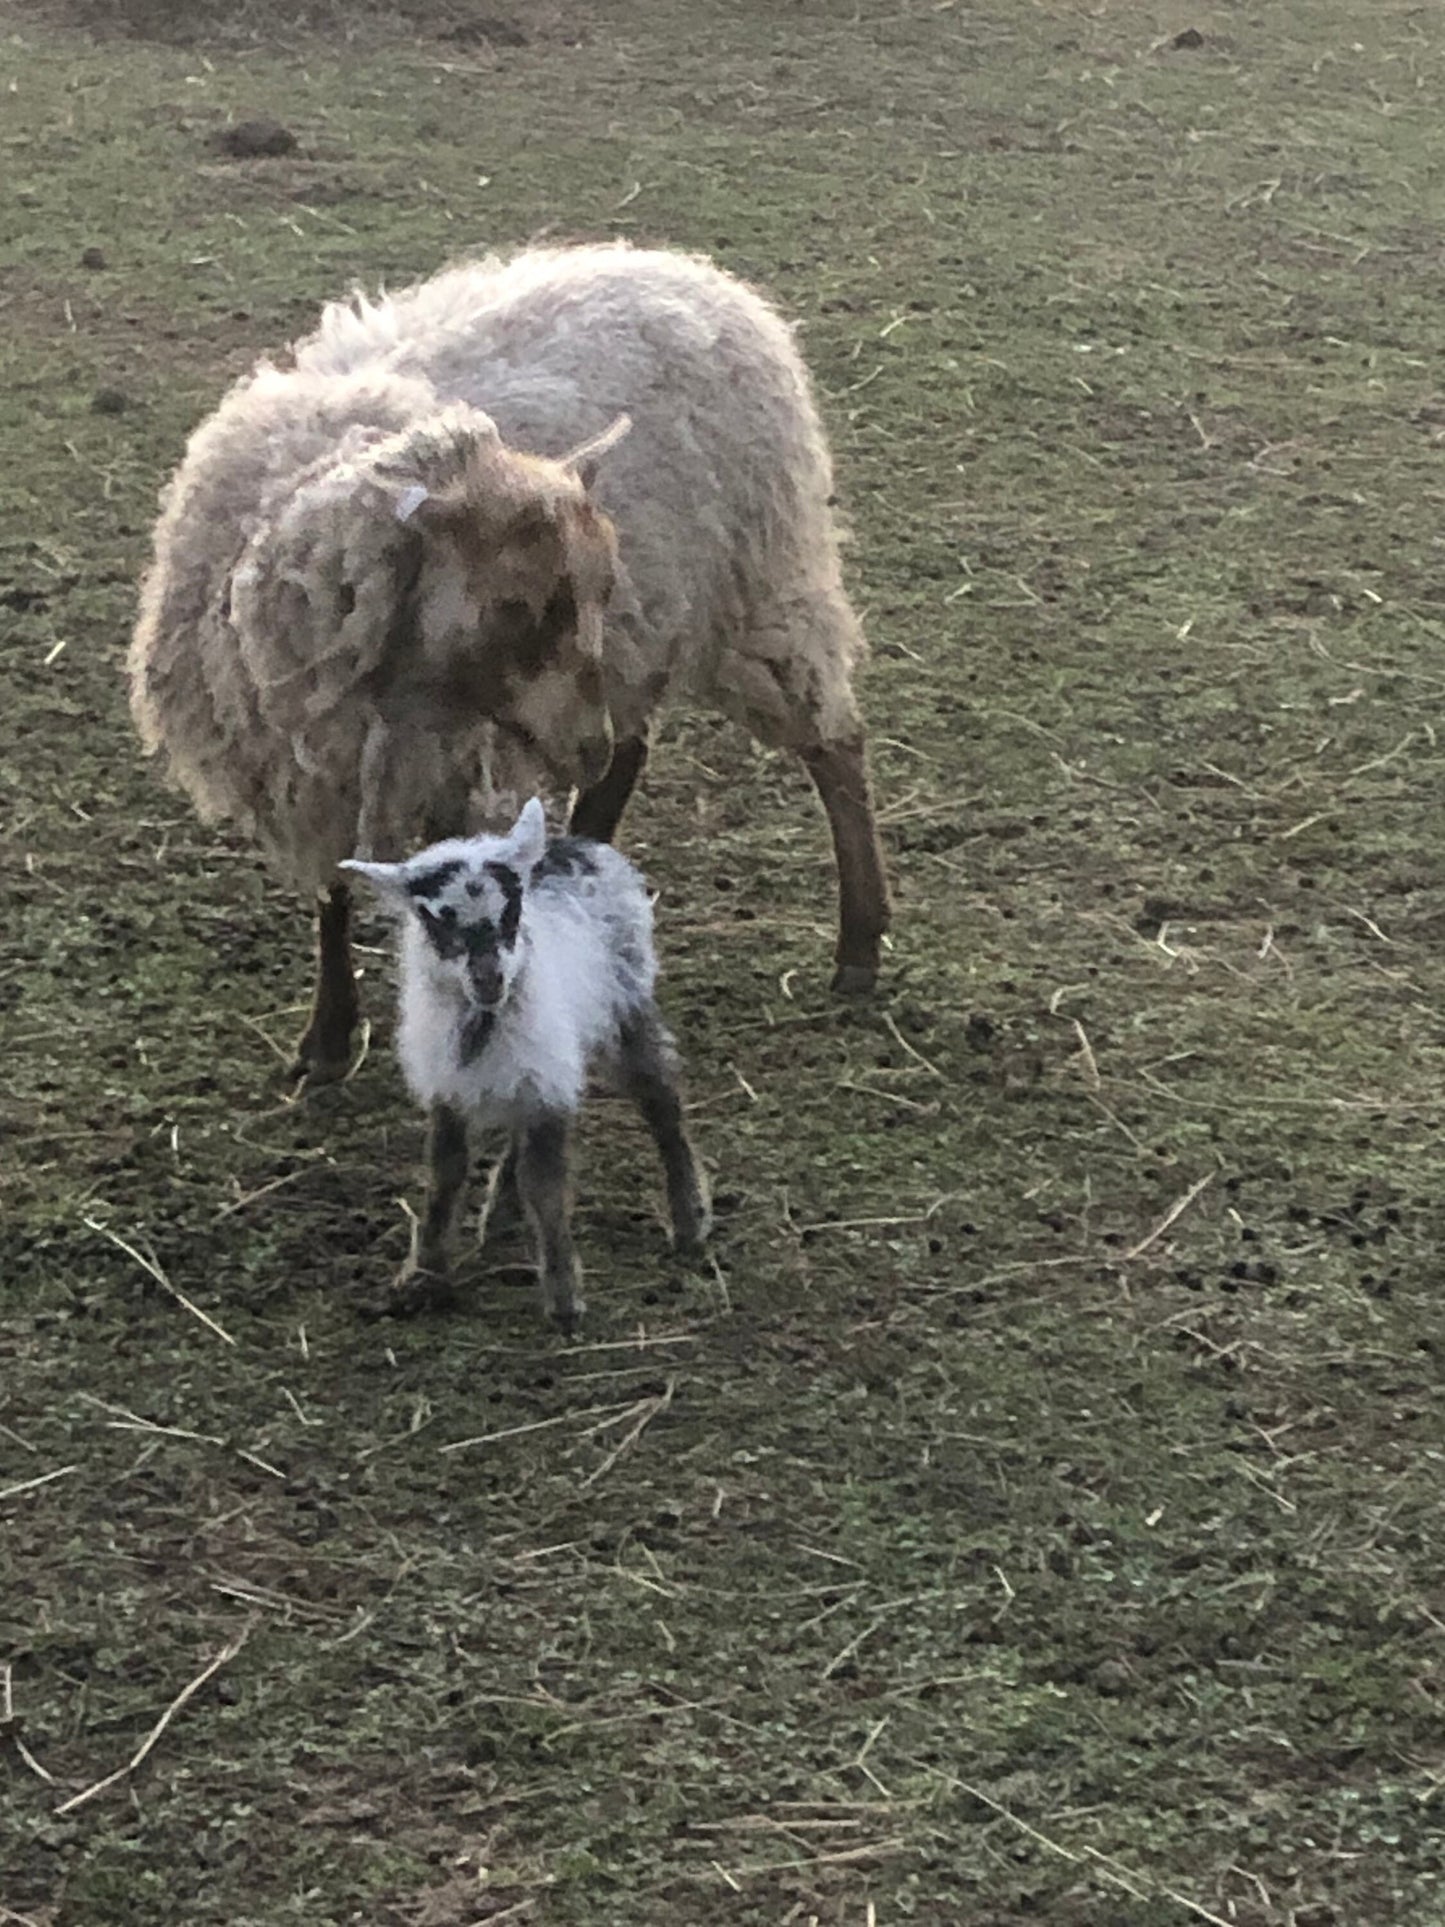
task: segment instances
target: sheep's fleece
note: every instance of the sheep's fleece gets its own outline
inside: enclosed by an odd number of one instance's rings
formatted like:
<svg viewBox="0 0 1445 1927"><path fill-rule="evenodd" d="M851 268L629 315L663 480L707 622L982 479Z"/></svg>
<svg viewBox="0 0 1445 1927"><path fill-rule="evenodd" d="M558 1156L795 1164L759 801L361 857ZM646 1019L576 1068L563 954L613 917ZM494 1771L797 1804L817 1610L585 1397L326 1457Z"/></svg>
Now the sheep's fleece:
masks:
<svg viewBox="0 0 1445 1927"><path fill-rule="evenodd" d="M396 522L356 482L368 452L461 402L490 416L507 447L555 459L629 415L632 431L602 458L592 497L616 525L622 566L604 631L604 691L618 739L640 732L666 693L686 691L733 716L769 745L799 749L860 734L849 682L862 637L841 586L828 457L805 370L785 324L756 293L702 259L620 245L541 250L455 268L402 294L330 305L284 371L263 363L196 432L166 494L131 654L132 708L147 748L164 748L171 771L207 818L236 821L298 887L321 888L357 848L398 857L465 795L481 799L468 821L484 822L535 781L536 771L505 765L483 715L451 710L444 727L407 709L404 677L379 698L373 671L414 618L396 584ZM383 779L369 766L366 747L379 721L392 741ZM322 503L287 539L299 491Z"/></svg>

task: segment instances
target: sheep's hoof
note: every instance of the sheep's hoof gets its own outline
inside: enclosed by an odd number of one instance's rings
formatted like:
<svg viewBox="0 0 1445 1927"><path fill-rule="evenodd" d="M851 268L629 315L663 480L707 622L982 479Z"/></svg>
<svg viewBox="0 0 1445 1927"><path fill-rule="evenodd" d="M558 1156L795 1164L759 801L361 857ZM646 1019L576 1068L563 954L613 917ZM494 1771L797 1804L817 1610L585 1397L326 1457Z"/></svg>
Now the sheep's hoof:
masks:
<svg viewBox="0 0 1445 1927"><path fill-rule="evenodd" d="M458 1304L458 1293L453 1279L445 1272L427 1270L409 1263L403 1267L386 1291L360 1307L360 1315L369 1321L384 1318L410 1318L424 1312L452 1310Z"/></svg>
<svg viewBox="0 0 1445 1927"><path fill-rule="evenodd" d="M831 986L833 993L844 996L860 996L870 994L876 987L878 972L877 965L851 963L840 963L837 968Z"/></svg>
<svg viewBox="0 0 1445 1927"><path fill-rule="evenodd" d="M351 1062L349 1054L341 1058L314 1058L301 1054L290 1066L286 1074L287 1083L293 1094L298 1096L344 1081L350 1072Z"/></svg>
<svg viewBox="0 0 1445 1927"><path fill-rule="evenodd" d="M695 1257L702 1252L713 1227L713 1215L710 1203L705 1194L689 1201L673 1220L673 1250L681 1257Z"/></svg>
<svg viewBox="0 0 1445 1927"><path fill-rule="evenodd" d="M316 1010L296 1043L294 1059L288 1071L288 1077L293 1091L312 1090L345 1080L353 1068L353 1044L357 1023L355 1013L332 1010Z"/></svg>

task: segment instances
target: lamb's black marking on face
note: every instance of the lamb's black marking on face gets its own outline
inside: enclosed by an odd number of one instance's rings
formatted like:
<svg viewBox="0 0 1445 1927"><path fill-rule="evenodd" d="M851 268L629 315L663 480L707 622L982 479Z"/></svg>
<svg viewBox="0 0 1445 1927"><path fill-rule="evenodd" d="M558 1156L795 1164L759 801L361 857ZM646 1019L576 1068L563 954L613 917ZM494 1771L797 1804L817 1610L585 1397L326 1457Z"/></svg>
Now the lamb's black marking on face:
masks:
<svg viewBox="0 0 1445 1927"><path fill-rule="evenodd" d="M484 1002L489 1001L489 987L499 955L515 949L523 910L523 883L517 871L505 861L486 861L474 870L463 858L436 863L408 880L408 889L423 930L435 954L444 961L470 960L475 990Z"/></svg>
<svg viewBox="0 0 1445 1927"><path fill-rule="evenodd" d="M409 894L415 899L433 898L459 875L466 866L461 860L454 859L442 862L409 877L406 886Z"/></svg>
<svg viewBox="0 0 1445 1927"><path fill-rule="evenodd" d="M437 955L444 959L454 959L464 954L467 948L465 931L458 924L455 908L447 904L434 911L428 904L418 902L417 909L423 928Z"/></svg>
<svg viewBox="0 0 1445 1927"><path fill-rule="evenodd" d="M485 865L486 874L494 880L503 893L504 906L499 925L499 936L504 947L510 948L515 940L520 923L523 890L520 876L509 865L499 862L490 862Z"/></svg>
<svg viewBox="0 0 1445 1927"><path fill-rule="evenodd" d="M591 841L585 838L565 836L551 839L542 858L532 871L534 879L596 874L598 866Z"/></svg>
<svg viewBox="0 0 1445 1927"><path fill-rule="evenodd" d="M455 960L464 956L479 957L503 947L510 948L516 933L514 928L509 939L487 916L478 916L470 920L462 920L453 906L448 903L435 910L426 904L418 904L417 909L424 931L437 955L445 960Z"/></svg>

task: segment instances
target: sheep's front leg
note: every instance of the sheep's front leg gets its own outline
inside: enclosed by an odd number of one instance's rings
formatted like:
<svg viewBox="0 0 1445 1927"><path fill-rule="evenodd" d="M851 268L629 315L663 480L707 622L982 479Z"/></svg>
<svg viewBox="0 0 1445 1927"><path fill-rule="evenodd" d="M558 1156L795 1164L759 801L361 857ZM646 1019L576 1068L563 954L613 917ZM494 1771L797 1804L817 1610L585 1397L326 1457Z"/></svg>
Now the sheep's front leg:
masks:
<svg viewBox="0 0 1445 1927"><path fill-rule="evenodd" d="M527 1125L518 1136L516 1170L518 1191L536 1240L539 1279L544 1307L568 1332L573 1328L584 1307L578 1293L579 1271L572 1241L570 1221L572 1203L570 1171L571 1118L565 1113L551 1112Z"/></svg>
<svg viewBox="0 0 1445 1927"><path fill-rule="evenodd" d="M609 843L614 836L633 790L647 762L650 745L645 734L626 738L615 746L609 767L599 782L579 795L572 809L569 824L570 834Z"/></svg>
<svg viewBox="0 0 1445 1927"><path fill-rule="evenodd" d="M874 814L864 741L861 736L853 740L820 744L799 752L825 807L829 822L839 879L840 922L833 989L845 993L867 992L875 986L880 962L882 937L890 922L889 894Z"/></svg>
<svg viewBox="0 0 1445 1927"><path fill-rule="evenodd" d="M655 1008L650 1007L627 1022L622 1029L622 1074L629 1094L633 1097L656 1143L664 1168L674 1241L678 1249L691 1252L703 1244L711 1227L711 1207L707 1182L685 1128L675 1048Z"/></svg>
<svg viewBox="0 0 1445 1927"><path fill-rule="evenodd" d="M451 1274L455 1228L469 1171L468 1130L466 1116L447 1105L439 1104L432 1109L428 1141L429 1181L425 1212L414 1233L412 1250L393 1284L386 1309L397 1315L452 1306L456 1296Z"/></svg>
<svg viewBox="0 0 1445 1927"><path fill-rule="evenodd" d="M351 892L346 885L337 883L318 901L316 917L317 945L317 977L312 1012L289 1074L292 1084L313 1087L341 1080L350 1069L352 1037L360 1015L350 941Z"/></svg>

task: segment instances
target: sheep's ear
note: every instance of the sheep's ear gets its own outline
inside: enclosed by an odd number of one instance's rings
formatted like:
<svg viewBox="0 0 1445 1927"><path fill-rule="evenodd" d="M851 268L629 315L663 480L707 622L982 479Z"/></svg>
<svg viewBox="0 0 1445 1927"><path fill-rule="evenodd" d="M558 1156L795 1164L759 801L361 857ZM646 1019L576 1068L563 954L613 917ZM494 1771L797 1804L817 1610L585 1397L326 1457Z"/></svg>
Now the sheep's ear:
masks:
<svg viewBox="0 0 1445 1927"><path fill-rule="evenodd" d="M571 470L577 475L585 490L590 492L597 478L603 457L630 433L632 425L631 417L624 413L616 418L608 428L563 458L563 466Z"/></svg>
<svg viewBox="0 0 1445 1927"><path fill-rule="evenodd" d="M416 515L430 500L430 493L424 484L415 483L406 487L394 500L393 511L396 520L404 525L410 523Z"/></svg>
<svg viewBox="0 0 1445 1927"><path fill-rule="evenodd" d="M525 806L512 830L510 837L519 867L529 869L541 860L546 848L547 832L544 809L540 799L534 796Z"/></svg>
<svg viewBox="0 0 1445 1927"><path fill-rule="evenodd" d="M339 869L364 877L387 906L399 909L409 907L410 899L407 889L405 865L353 860L342 860L338 865Z"/></svg>
<svg viewBox="0 0 1445 1927"><path fill-rule="evenodd" d="M420 536L423 542L443 530L455 530L470 519L466 503L451 489L437 490L417 481L394 490L391 495L391 508L395 521L403 528Z"/></svg>
<svg viewBox="0 0 1445 1927"><path fill-rule="evenodd" d="M392 512L403 525L454 512L458 490L463 488L470 469L494 450L501 440L495 423L482 411L455 403L384 439L373 450L361 469L379 482L390 499Z"/></svg>

